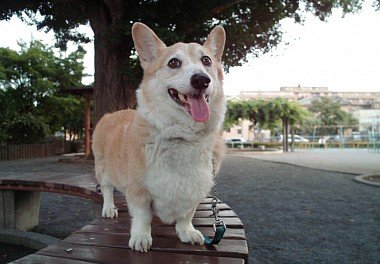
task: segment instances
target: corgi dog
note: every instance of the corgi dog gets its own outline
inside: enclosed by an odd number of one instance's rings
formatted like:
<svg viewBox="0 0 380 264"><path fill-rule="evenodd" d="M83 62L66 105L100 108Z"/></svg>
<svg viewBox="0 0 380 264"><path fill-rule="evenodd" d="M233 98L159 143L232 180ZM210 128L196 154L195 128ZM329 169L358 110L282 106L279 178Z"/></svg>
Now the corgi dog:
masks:
<svg viewBox="0 0 380 264"><path fill-rule="evenodd" d="M213 158L215 171L219 169L224 146L221 136L221 129L226 109L226 104L222 86L223 72L221 61L225 40L225 32L222 26L215 26L202 46L196 43L177 43L171 46L166 46L149 27L141 23L135 23L132 27L132 37L144 72L142 81L137 92L138 110L126 110L104 115L98 123L94 132L92 148L95 160L95 173L103 194L104 200L102 212L103 217L115 218L119 215L114 204L113 193L114 187L125 195L132 220L129 245L132 250L147 252L152 247L151 222L154 214L158 216L162 222L170 224L175 223L175 230L180 240L185 243L203 244L204 239L201 233L193 227L192 220L197 206L208 194L213 184Z"/></svg>

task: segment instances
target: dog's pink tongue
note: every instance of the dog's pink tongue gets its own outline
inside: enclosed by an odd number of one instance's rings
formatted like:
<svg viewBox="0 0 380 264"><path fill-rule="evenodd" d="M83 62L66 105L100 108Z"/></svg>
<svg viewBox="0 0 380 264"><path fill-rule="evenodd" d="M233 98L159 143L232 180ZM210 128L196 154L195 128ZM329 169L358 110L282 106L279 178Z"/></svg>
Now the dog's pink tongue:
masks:
<svg viewBox="0 0 380 264"><path fill-rule="evenodd" d="M203 122L207 121L210 115L209 107L208 106L206 101L204 95L199 94L197 95L188 95L188 101L190 105L190 108L191 114L193 118L196 122Z"/></svg>

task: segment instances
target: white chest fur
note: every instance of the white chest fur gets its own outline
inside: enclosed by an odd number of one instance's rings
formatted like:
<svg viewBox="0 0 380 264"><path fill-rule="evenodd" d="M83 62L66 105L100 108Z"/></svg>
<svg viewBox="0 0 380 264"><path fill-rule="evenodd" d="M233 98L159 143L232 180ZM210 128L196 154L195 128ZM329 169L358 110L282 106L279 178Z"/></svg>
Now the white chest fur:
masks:
<svg viewBox="0 0 380 264"><path fill-rule="evenodd" d="M163 222L170 223L194 210L202 198L206 197L212 186L212 147L207 144L204 144L207 139L201 140L201 142L191 142L180 139L175 139L167 140L161 139L152 144L147 145L146 150L147 173L145 179L145 184L152 197L154 210Z"/></svg>

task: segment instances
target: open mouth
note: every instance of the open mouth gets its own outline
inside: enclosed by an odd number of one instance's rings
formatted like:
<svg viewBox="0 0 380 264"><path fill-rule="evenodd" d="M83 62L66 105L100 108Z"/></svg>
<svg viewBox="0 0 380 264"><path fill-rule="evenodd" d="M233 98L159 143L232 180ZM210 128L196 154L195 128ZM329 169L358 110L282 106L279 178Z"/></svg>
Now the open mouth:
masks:
<svg viewBox="0 0 380 264"><path fill-rule="evenodd" d="M210 115L210 111L208 105L209 98L210 94L183 94L172 88L168 88L168 92L171 98L178 104L186 109L186 110L192 117L196 122L203 122L207 121Z"/></svg>

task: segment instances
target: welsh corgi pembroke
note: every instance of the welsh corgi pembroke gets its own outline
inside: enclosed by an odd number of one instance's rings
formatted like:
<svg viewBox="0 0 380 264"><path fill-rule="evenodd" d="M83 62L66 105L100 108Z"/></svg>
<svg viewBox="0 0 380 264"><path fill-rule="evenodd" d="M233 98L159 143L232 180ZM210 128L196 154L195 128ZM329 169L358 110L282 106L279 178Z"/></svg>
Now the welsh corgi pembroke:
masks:
<svg viewBox="0 0 380 264"><path fill-rule="evenodd" d="M132 250L147 252L152 247L151 224L153 214L157 215L164 223L175 223L176 233L182 242L194 244L203 244L204 239L200 231L193 227L192 221L196 208L202 199L206 197L213 185L212 158L214 158L216 172L219 169L224 146L221 136L221 129L226 109L225 99L222 86L223 72L221 61L225 40L225 32L222 26L215 26L202 46L196 43L177 43L171 46L166 46L149 27L141 23L135 23L132 27L132 36L144 74L137 93L138 110L126 110L104 115L98 123L94 132L92 148L95 159L95 171L104 199L102 213L103 217L115 218L119 214L114 204L113 193L114 188L125 194L132 221L129 244Z"/></svg>

